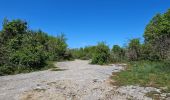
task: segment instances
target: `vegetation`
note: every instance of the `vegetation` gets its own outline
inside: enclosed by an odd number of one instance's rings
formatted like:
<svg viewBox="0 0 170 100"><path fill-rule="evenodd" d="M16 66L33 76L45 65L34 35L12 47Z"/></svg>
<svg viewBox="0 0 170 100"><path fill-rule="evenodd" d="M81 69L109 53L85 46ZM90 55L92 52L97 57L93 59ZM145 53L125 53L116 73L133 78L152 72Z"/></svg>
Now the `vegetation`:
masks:
<svg viewBox="0 0 170 100"><path fill-rule="evenodd" d="M145 44L150 44L151 46L152 51L153 49L154 55L152 52L151 56L151 60L162 60L167 59L169 54L170 48L170 8L166 13L161 15L162 14L158 14L154 17L153 18L147 26L145 30L144 36L145 40Z"/></svg>
<svg viewBox="0 0 170 100"><path fill-rule="evenodd" d="M164 91L170 91L170 72L169 63L163 62L159 62L143 61L136 61L138 62L133 62L129 63L129 67L126 70L116 74L112 77L118 82L115 84L124 85L138 85L136 84L143 86L161 87L166 87Z"/></svg>
<svg viewBox="0 0 170 100"><path fill-rule="evenodd" d="M92 57L95 51L96 46L87 46L83 48L81 48L71 49L70 51L74 59L78 59L87 60L92 59Z"/></svg>
<svg viewBox="0 0 170 100"><path fill-rule="evenodd" d="M59 35L56 37L49 36L45 33L40 30L38 31L33 31L28 29L28 27L27 22L18 19L16 20L8 21L6 18L4 21L2 30L0 32L0 75L14 74L24 72L29 72L31 71L44 69L44 67L48 65L47 61L57 61L62 60L66 58L71 55L66 55L67 48L66 39L64 35L63 34Z"/></svg>
<svg viewBox="0 0 170 100"><path fill-rule="evenodd" d="M125 53L125 49L120 47L119 45L114 45L112 49L111 48L111 52L110 59L111 57L111 62L124 62L126 60Z"/></svg>
<svg viewBox="0 0 170 100"><path fill-rule="evenodd" d="M142 60L159 62L166 61L166 62L170 61L170 10L167 11L167 12L161 15L162 14L158 14L154 17L152 19L146 27L144 34L144 43L142 43L141 44L140 39L136 38L135 39L131 39L128 44L127 47L121 47L117 45L114 45L112 49L110 51L110 48L106 45L104 43L100 43L96 46L88 47L77 49L72 49L72 53L74 58L81 59L92 59L92 63L95 64L102 64L122 62L137 61L144 61Z"/></svg>
<svg viewBox="0 0 170 100"><path fill-rule="evenodd" d="M144 38L145 40L143 44L140 43L139 39L132 39L129 44L127 48L126 56L131 63L129 63L127 70L115 74L113 78L116 80L119 85L125 85L138 84L144 86L163 87L164 87L163 91L169 91L170 93L170 10L167 11L167 12L161 15L162 14L157 14L149 23L146 27L144 34Z"/></svg>
<svg viewBox="0 0 170 100"><path fill-rule="evenodd" d="M130 61L136 61L140 59L141 52L140 51L140 45L141 47L140 40L138 39L134 39L130 40L130 41L128 45L128 46L127 50L128 48L127 52L127 56Z"/></svg>
<svg viewBox="0 0 170 100"><path fill-rule="evenodd" d="M116 80L119 85L123 85L138 84L143 86L166 87L165 91L170 91L170 10L163 14L158 14L154 17L152 19L146 27L144 33L144 43L141 43L139 38L130 40L127 47L122 47L115 45L110 49L104 42L100 42L95 46L87 46L83 48L69 49L67 48L66 37L62 34L55 37L50 36L40 30L38 31L29 30L28 27L27 22L18 19L16 20L8 21L6 18L3 23L3 27L0 33L0 75L4 75L20 73L33 71L38 70L46 69L52 65L47 62L52 61L56 61L78 59L91 60L91 64L97 64L104 65L102 64L127 62L126 63L130 62L128 65L127 70L120 72L115 74L113 78ZM54 68L53 71L57 71L62 69Z"/></svg>
<svg viewBox="0 0 170 100"><path fill-rule="evenodd" d="M90 63L95 64L100 64L101 65L109 63L109 58L110 60L109 56L110 58L110 50L108 46L103 42L99 42L101 43L97 43L99 44L96 46L94 54L92 58L92 62Z"/></svg>

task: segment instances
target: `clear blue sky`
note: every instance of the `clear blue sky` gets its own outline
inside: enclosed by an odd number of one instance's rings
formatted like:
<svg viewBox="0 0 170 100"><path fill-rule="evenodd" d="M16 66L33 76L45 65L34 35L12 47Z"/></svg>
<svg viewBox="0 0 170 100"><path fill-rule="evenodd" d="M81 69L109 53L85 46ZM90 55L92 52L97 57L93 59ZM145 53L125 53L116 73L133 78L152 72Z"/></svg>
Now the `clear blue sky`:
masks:
<svg viewBox="0 0 170 100"><path fill-rule="evenodd" d="M134 38L138 38L138 37L142 39L143 32L146 25L153 16L157 13L162 13L166 11L170 6L170 0L0 0L0 23L2 23L4 17L11 19L19 18L28 21L30 29L36 30L41 29L51 35L55 36L61 32L65 33L68 40L67 42L71 48L80 47L87 45L93 45L100 41L104 41L110 46L117 44L123 46L129 39ZM0 28L2 28L1 24Z"/></svg>

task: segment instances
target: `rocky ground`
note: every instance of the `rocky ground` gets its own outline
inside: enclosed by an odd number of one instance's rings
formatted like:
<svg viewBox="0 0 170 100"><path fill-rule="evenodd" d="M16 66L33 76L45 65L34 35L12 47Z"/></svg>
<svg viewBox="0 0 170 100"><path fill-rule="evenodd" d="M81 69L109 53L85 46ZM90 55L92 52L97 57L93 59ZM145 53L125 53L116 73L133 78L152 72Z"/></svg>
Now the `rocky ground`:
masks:
<svg viewBox="0 0 170 100"><path fill-rule="evenodd" d="M149 87L146 88L137 86L124 86L120 87L114 86L109 82L112 81L108 78L112 75L112 72L117 72L123 70L124 67L121 65L111 65L105 66L95 65L91 65L90 66L89 61L78 60L74 60L76 61L72 61L60 62L56 63L56 66L64 70L58 71L53 71L49 70L30 73L6 76L1 76L0 79L0 100L130 100L150 100L151 98L145 96L145 94L149 92L154 91L160 92L160 90L158 89L153 88Z"/></svg>

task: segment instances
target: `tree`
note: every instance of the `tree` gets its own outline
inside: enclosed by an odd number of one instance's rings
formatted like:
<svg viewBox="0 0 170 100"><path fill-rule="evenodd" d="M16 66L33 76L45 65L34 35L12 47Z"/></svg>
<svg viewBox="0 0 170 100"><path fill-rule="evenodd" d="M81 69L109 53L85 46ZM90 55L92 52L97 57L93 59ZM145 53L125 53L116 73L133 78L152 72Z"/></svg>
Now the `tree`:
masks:
<svg viewBox="0 0 170 100"><path fill-rule="evenodd" d="M122 48L118 45L114 45L112 48L111 53L111 57L114 63L115 62L119 62L124 60L125 58L125 52L123 48Z"/></svg>
<svg viewBox="0 0 170 100"><path fill-rule="evenodd" d="M2 33L1 34L3 41L7 41L6 40L11 38L18 34L22 34L26 33L27 29L27 23L26 22L19 19L14 20L10 21L9 21L6 19L4 19Z"/></svg>
<svg viewBox="0 0 170 100"><path fill-rule="evenodd" d="M152 18L152 19L147 26L145 30L144 36L145 40L145 44L150 44L151 46L151 48L156 54L159 58L161 60L166 59L167 57L168 52L170 47L170 10L169 10L164 14L158 14Z"/></svg>
<svg viewBox="0 0 170 100"><path fill-rule="evenodd" d="M140 41L139 39L134 39L130 40L130 41L128 45L128 49L127 54L129 60L134 61L139 60L140 56L140 50L141 46Z"/></svg>
<svg viewBox="0 0 170 100"><path fill-rule="evenodd" d="M71 49L71 53L72 53L74 58L77 59L87 60L92 59L92 57L95 51L96 46L84 46L86 47L82 48Z"/></svg>
<svg viewBox="0 0 170 100"><path fill-rule="evenodd" d="M62 34L55 37L50 36L40 30L36 31L28 30L27 27L28 27L26 22L18 19L16 20L9 21L5 19L3 24L3 28L0 32L0 75L18 73L22 72L25 70L30 71L40 69L46 66L46 62L50 60L52 61L57 60L57 61L65 59L69 59L71 56L69 52L65 52L67 51L67 45L65 36Z"/></svg>
<svg viewBox="0 0 170 100"><path fill-rule="evenodd" d="M90 63L95 64L100 64L101 65L109 63L110 57L110 50L108 46L103 42L102 42L98 43L98 44L95 49L95 52L92 58L92 62Z"/></svg>
<svg viewBox="0 0 170 100"><path fill-rule="evenodd" d="M51 37L50 35L48 42L47 43L48 47L47 45L47 50L49 53L50 60L58 60L56 61L61 60L65 59L64 58L65 53L67 50L67 46L66 39L64 34L60 34L62 35L58 35L57 37Z"/></svg>

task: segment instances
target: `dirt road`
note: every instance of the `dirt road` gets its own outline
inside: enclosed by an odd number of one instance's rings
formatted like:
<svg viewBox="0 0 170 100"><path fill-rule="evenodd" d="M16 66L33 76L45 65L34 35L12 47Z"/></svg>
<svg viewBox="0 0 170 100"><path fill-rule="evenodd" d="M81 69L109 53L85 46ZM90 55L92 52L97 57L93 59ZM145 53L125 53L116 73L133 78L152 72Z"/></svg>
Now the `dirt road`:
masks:
<svg viewBox="0 0 170 100"><path fill-rule="evenodd" d="M115 90L119 90L122 91L121 89L117 89L117 87L110 84L110 82L109 78L112 73L113 72L117 72L124 68L122 66L114 65L106 66L94 65L90 65L88 61L76 60L75 61L63 62L56 63L56 65L60 68L66 70L60 71L53 71L49 70L43 71L24 74L5 76L0 77L0 100L125 100L132 96L124 94L123 92L123 94ZM132 93L131 95L133 95L133 91ZM136 94L137 92L134 91Z"/></svg>

